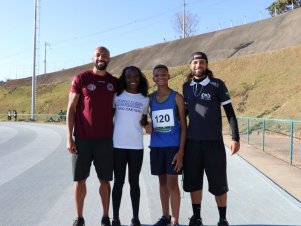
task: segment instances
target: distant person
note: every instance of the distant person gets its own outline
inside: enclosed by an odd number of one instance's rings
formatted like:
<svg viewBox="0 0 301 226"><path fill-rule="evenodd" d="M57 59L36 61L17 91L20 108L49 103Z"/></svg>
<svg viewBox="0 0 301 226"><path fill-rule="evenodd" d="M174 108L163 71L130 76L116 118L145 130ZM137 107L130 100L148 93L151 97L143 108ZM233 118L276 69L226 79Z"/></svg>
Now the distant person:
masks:
<svg viewBox="0 0 301 226"><path fill-rule="evenodd" d="M140 194L139 177L141 170L143 159L143 151L144 147L143 142L143 130L142 126L146 126L149 105L148 90L148 82L141 70L134 66L130 66L123 69L122 73L119 79L119 88L114 100L115 109L114 128L113 140L114 148L114 184L112 193L113 211L113 215L112 226L120 226L119 211L121 202L123 185L124 185L127 164L128 166L128 179L130 187L130 193L133 215L130 226L140 226L139 214Z"/></svg>
<svg viewBox="0 0 301 226"><path fill-rule="evenodd" d="M12 116L14 119L14 121L17 121L17 112L18 111L14 110L13 109Z"/></svg>
<svg viewBox="0 0 301 226"><path fill-rule="evenodd" d="M101 197L103 209L103 216L101 222L102 226L110 226L109 212L110 196L110 182L113 175L113 144L112 140L113 132L113 117L114 115L113 102L114 95L116 91L117 79L107 72L106 68L110 61L110 53L108 49L104 47L97 47L94 52L93 59L94 68L74 77L70 91L67 112L67 148L72 155L73 178L75 182L75 198L77 218L74 222L73 226L83 226L85 223L83 215L84 200L86 195L86 180L89 176L91 163L93 162L100 183L99 192ZM75 141L73 138L74 132Z"/></svg>
<svg viewBox="0 0 301 226"><path fill-rule="evenodd" d="M64 110L60 110L60 113L59 111L58 116L59 122L64 122L65 121L65 117L66 117L64 112L62 111Z"/></svg>
<svg viewBox="0 0 301 226"><path fill-rule="evenodd" d="M232 140L230 144L231 154L232 155L239 151L240 147L238 126L236 117L231 102L228 90L223 81L214 77L212 72L208 68L208 60L206 54L202 52L196 52L192 54L190 61L190 72L188 75L188 81L183 84L183 93L186 106L188 111L189 121L184 159L184 191L190 192L191 196L193 215L190 219L189 226L202 226L201 210L201 206L203 183L203 176L205 171L208 179L209 186L209 190L215 197L219 213L219 219L218 226L229 226L226 218L227 198L228 186L226 168L226 156L222 133L222 128L221 105L224 109L232 131Z"/></svg>
<svg viewBox="0 0 301 226"><path fill-rule="evenodd" d="M163 215L153 226L165 226L169 225L176 226L179 224L180 194L178 183L178 176L181 172L183 161L186 132L186 120L184 100L183 96L170 88L168 84L170 76L167 66L163 65L156 65L153 70L153 79L158 89L150 95L150 112L152 121L151 125L146 125L146 132L151 133L150 148L151 175L157 175L159 179L159 187L161 203ZM171 210L172 216L170 216L169 206L171 206Z"/></svg>
<svg viewBox="0 0 301 226"><path fill-rule="evenodd" d="M11 110L9 109L7 113L7 120L10 121L12 116Z"/></svg>

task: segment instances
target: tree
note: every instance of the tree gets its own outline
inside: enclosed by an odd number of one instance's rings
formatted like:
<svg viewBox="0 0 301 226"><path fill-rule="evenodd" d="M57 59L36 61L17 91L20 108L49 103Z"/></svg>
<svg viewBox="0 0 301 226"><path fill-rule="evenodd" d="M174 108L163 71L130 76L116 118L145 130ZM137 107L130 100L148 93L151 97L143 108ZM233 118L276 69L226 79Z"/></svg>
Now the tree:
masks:
<svg viewBox="0 0 301 226"><path fill-rule="evenodd" d="M176 13L174 17L174 28L181 38L189 37L197 32L197 27L199 23L199 20L197 15L195 14L193 14L186 10L184 20L183 19L183 13L181 12ZM183 24L184 22L185 20L185 26L183 26ZM184 28L184 33L183 31Z"/></svg>
<svg viewBox="0 0 301 226"><path fill-rule="evenodd" d="M277 14L281 14L291 10L293 9L292 7L296 8L301 6L301 0L277 0L271 4L267 9L269 12L271 16L276 16Z"/></svg>

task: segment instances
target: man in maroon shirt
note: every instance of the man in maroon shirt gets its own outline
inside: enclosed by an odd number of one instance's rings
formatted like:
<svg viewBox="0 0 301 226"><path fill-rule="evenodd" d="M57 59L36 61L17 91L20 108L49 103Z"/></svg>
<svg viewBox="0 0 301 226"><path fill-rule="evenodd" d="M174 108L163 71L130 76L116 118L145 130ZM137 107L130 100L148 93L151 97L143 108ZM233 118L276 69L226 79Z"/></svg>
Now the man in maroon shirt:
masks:
<svg viewBox="0 0 301 226"><path fill-rule="evenodd" d="M93 161L100 183L99 192L101 197L103 209L102 226L110 226L110 220L108 215L110 199L110 181L112 180L113 168L113 144L112 140L113 128L113 118L114 114L113 105L113 100L118 80L106 71L107 66L110 60L110 53L108 49L104 47L97 47L94 52L93 59L94 68L74 77L70 91L67 112L67 148L72 155L73 178L75 182L75 198L77 217L72 226L84 226L83 209L86 192L86 180L89 176L91 164Z"/></svg>

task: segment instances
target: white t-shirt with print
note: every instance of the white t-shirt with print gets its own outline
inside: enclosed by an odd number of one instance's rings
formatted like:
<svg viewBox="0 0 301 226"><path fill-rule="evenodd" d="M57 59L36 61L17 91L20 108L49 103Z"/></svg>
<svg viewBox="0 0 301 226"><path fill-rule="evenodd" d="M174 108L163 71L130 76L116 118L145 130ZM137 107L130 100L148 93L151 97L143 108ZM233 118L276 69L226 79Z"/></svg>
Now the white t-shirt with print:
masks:
<svg viewBox="0 0 301 226"><path fill-rule="evenodd" d="M140 121L143 115L148 115L149 99L141 94L133 94L126 92L128 91L123 91L119 96L115 95L114 102L115 114L114 123L113 144L115 148L132 149L143 149L143 130L141 126Z"/></svg>

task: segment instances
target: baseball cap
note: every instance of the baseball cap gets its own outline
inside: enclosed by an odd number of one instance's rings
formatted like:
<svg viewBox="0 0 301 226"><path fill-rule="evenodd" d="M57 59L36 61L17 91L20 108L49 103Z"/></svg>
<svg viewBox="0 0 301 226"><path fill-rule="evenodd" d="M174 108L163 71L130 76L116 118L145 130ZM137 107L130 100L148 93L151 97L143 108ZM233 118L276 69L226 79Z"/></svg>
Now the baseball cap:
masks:
<svg viewBox="0 0 301 226"><path fill-rule="evenodd" d="M189 63L190 63L194 60L199 59L207 60L206 61L208 64L208 59L206 54L202 52L195 52L191 55Z"/></svg>

